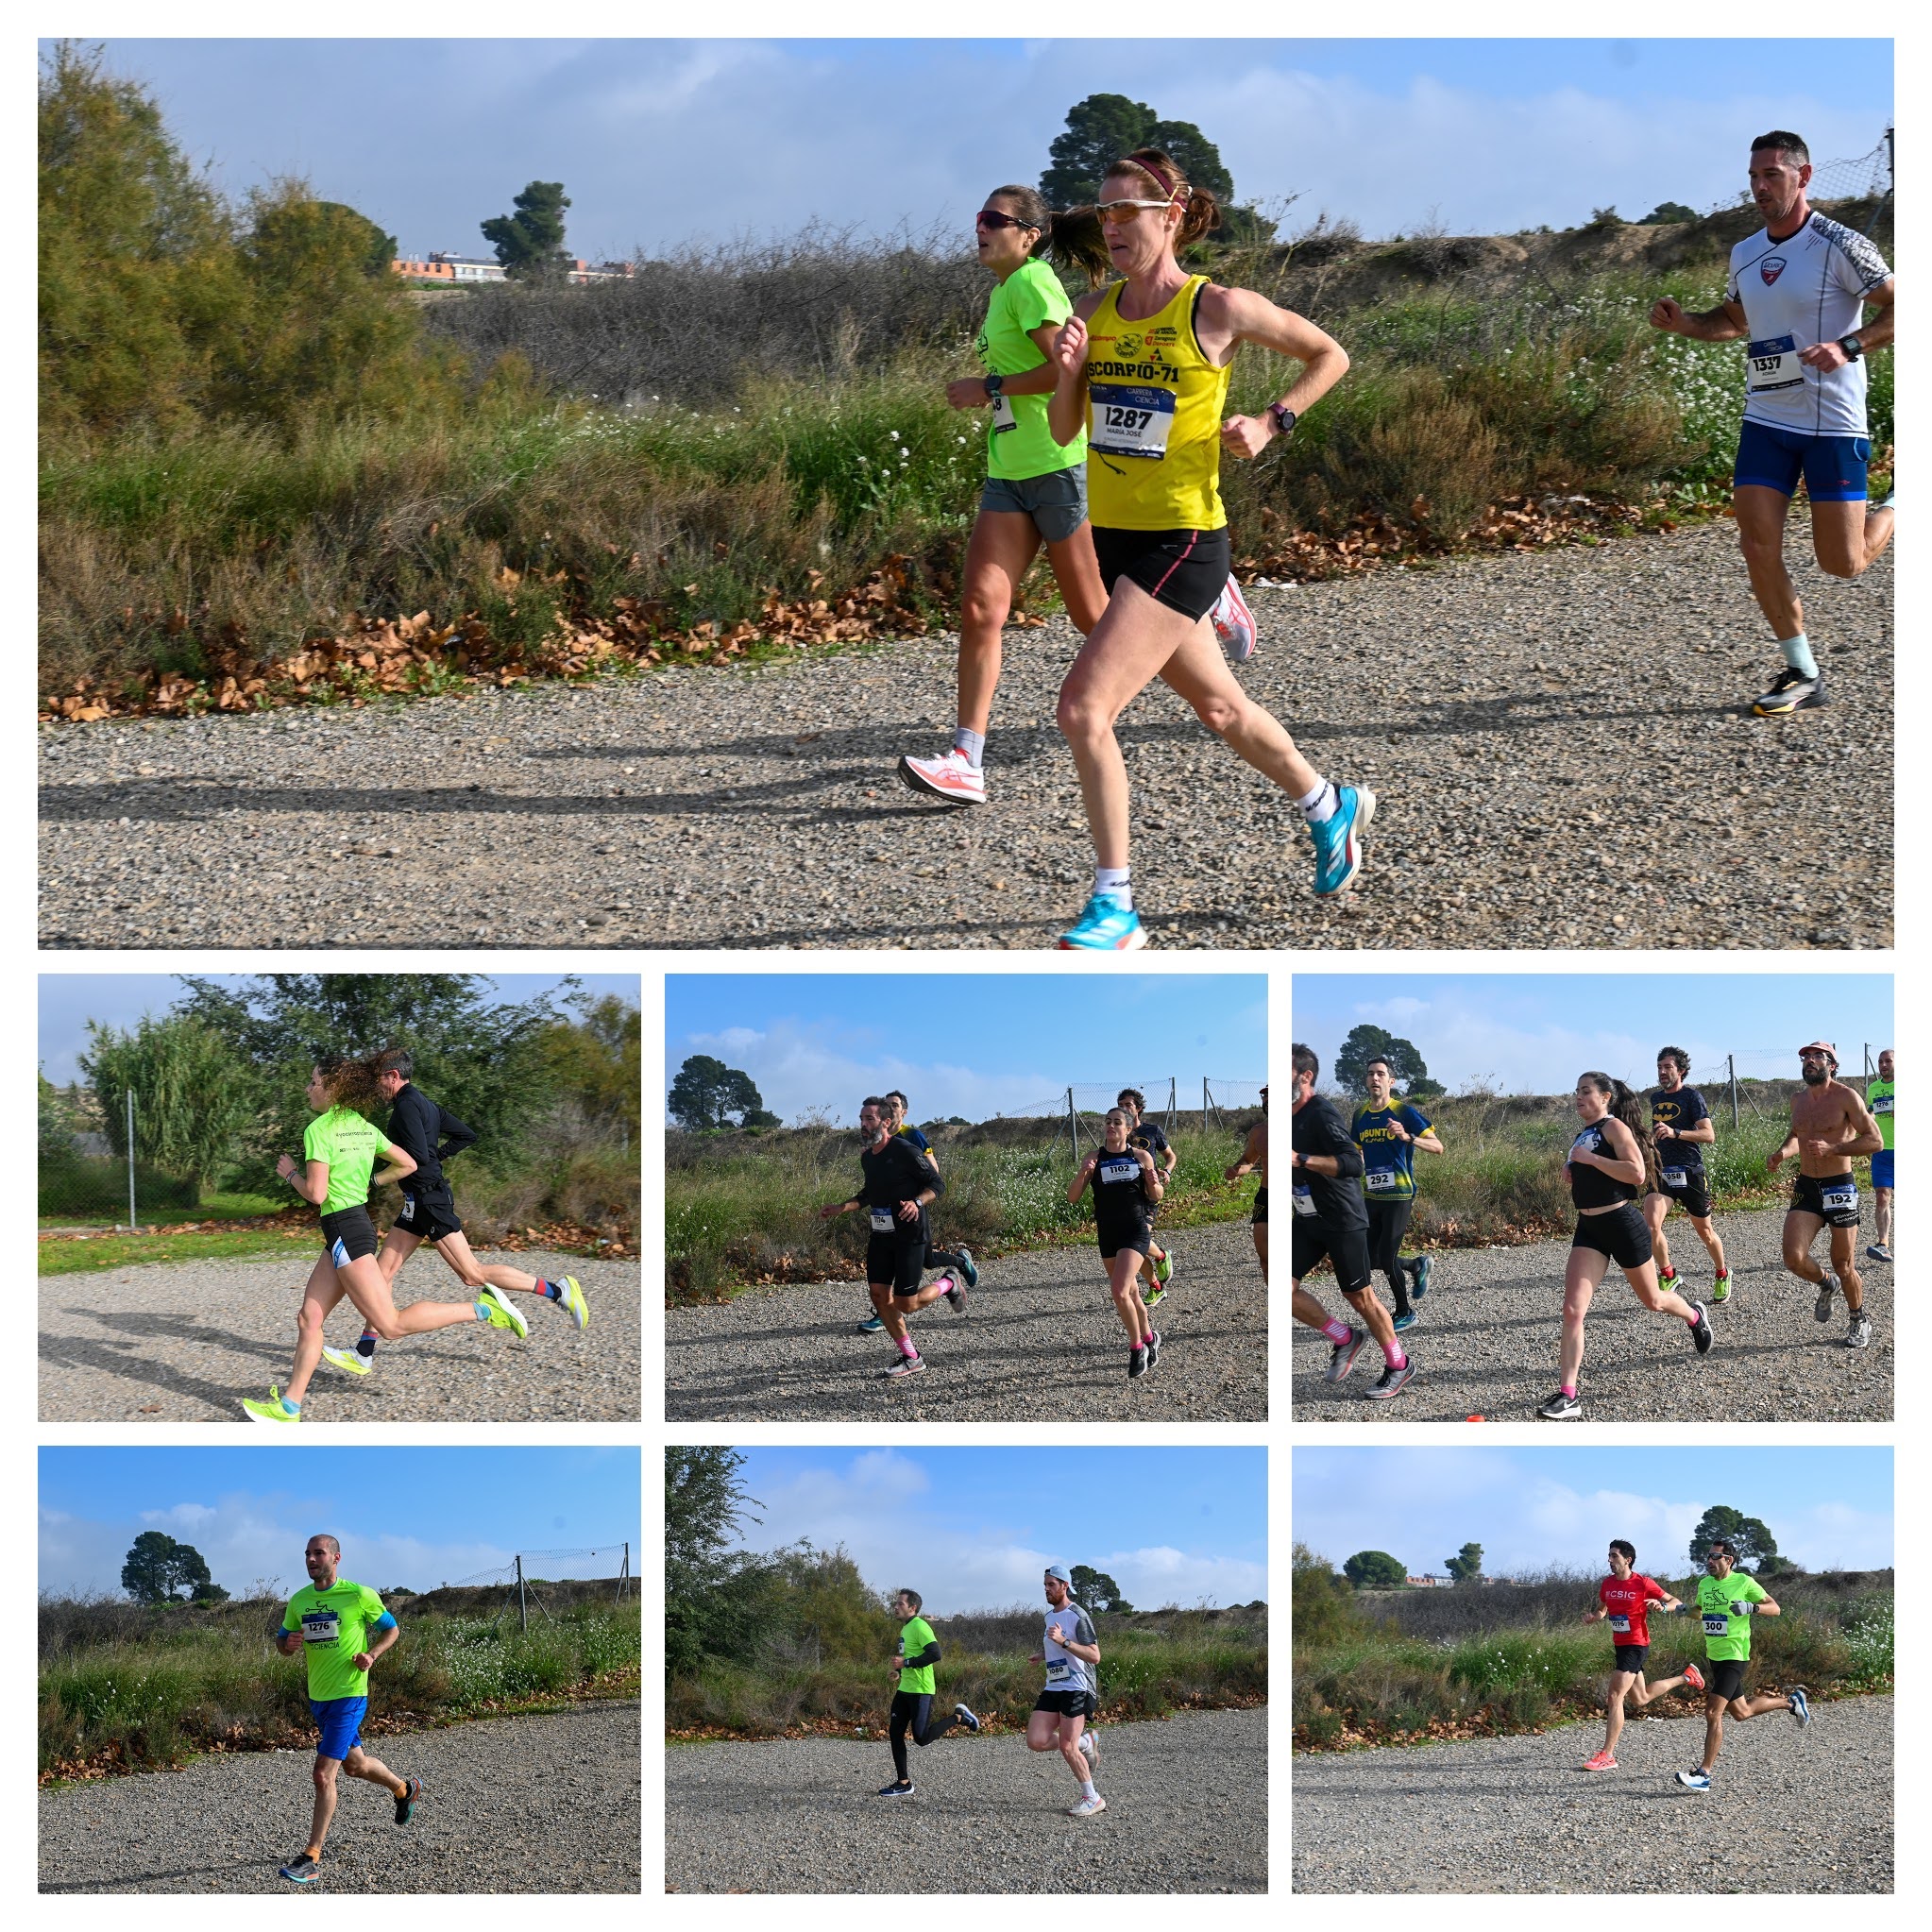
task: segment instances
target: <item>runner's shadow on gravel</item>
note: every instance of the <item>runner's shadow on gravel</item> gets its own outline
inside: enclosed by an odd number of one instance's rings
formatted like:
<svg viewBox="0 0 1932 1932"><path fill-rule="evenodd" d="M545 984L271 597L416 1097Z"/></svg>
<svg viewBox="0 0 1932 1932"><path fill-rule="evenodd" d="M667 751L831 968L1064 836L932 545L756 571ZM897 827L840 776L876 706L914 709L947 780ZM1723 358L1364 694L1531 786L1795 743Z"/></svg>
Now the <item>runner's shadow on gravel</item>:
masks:
<svg viewBox="0 0 1932 1932"><path fill-rule="evenodd" d="M40 1344L39 1359L52 1367L78 1367L105 1373L144 1387L187 1398L220 1412L237 1412L242 1390L232 1384L213 1384L159 1363L122 1355L110 1345L96 1344L71 1337L42 1337Z"/></svg>
<svg viewBox="0 0 1932 1932"><path fill-rule="evenodd" d="M127 1873L117 1878L111 1890L116 1890L184 1878L218 1876L246 1870L260 1870L259 1862L237 1858L229 1864ZM60 1894L100 1892L105 1889L97 1882L57 1883L42 1881L37 1889L42 1894Z"/></svg>

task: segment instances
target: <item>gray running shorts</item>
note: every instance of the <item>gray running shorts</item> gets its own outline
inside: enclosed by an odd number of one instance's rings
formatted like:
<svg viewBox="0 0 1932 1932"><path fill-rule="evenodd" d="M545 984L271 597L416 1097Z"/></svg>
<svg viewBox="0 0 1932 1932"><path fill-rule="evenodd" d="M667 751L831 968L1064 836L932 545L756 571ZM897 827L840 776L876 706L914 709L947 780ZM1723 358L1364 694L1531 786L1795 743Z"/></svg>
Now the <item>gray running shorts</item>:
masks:
<svg viewBox="0 0 1932 1932"><path fill-rule="evenodd" d="M1017 480L990 477L985 481L979 510L1030 516L1044 543L1057 544L1072 536L1088 517L1085 466L1078 465L1028 479Z"/></svg>

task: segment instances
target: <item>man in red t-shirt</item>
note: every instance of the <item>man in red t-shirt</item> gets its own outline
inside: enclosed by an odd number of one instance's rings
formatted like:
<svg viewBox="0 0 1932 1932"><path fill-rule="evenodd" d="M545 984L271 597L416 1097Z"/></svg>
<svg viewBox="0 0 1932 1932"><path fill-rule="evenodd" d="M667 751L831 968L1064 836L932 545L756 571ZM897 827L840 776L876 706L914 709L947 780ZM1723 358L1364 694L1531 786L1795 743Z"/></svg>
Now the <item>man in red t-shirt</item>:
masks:
<svg viewBox="0 0 1932 1932"><path fill-rule="evenodd" d="M1683 1603L1655 1582L1635 1572L1635 1548L1630 1542L1618 1538L1609 1544L1608 1556L1611 1574L1599 1585L1600 1609L1584 1615L1585 1622L1609 1621L1615 1647L1615 1667L1611 1674L1607 1704L1607 1734L1604 1747L1583 1767L1591 1771L1616 1769L1615 1748L1623 1727L1625 1696L1632 1696L1639 1707L1687 1684L1697 1693L1704 1690L1703 1679L1694 1664L1686 1666L1683 1673L1646 1686L1643 1672L1649 1643L1647 1618L1650 1603L1660 1602L1666 1613L1683 1610Z"/></svg>

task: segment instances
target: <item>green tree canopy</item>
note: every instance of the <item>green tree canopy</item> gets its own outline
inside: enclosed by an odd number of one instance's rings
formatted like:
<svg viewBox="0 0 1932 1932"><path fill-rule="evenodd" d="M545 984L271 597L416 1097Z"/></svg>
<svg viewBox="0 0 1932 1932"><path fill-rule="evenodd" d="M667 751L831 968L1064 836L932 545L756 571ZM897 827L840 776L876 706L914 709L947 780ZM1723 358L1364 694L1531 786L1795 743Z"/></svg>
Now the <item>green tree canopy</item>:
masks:
<svg viewBox="0 0 1932 1932"><path fill-rule="evenodd" d="M1700 218L1696 211L1677 201L1666 200L1642 218L1639 225L1657 225L1694 221Z"/></svg>
<svg viewBox="0 0 1932 1932"><path fill-rule="evenodd" d="M212 1584L207 1565L196 1550L157 1530L139 1534L130 1549L121 1573L122 1586L139 1602L150 1604L185 1601L224 1601L229 1593Z"/></svg>
<svg viewBox="0 0 1932 1932"><path fill-rule="evenodd" d="M576 1020L558 1019L541 1033L538 1047L556 1089L593 1120L609 1124L620 1133L626 1144L636 1144L641 1126L641 1009L637 1003L612 993L593 996L580 988L568 994L566 1003L576 1010Z"/></svg>
<svg viewBox="0 0 1932 1932"><path fill-rule="evenodd" d="M668 1096L669 1110L675 1124L688 1131L706 1131L728 1126L754 1127L775 1125L778 1117L765 1110L760 1093L749 1076L708 1055L687 1057L674 1078Z"/></svg>
<svg viewBox="0 0 1932 1932"><path fill-rule="evenodd" d="M494 216L480 225L484 239L493 245L498 260L511 276L533 280L555 274L566 261L564 211L571 205L560 182L532 181L514 197L515 214Z"/></svg>
<svg viewBox="0 0 1932 1932"><path fill-rule="evenodd" d="M1378 1551L1364 1551L1347 1559L1343 1567L1343 1573L1357 1589L1399 1588L1406 1583L1407 1572L1404 1565L1388 1552Z"/></svg>
<svg viewBox="0 0 1932 1932"><path fill-rule="evenodd" d="M745 1560L731 1554L741 1522L759 1520L754 1513L760 1505L745 1492L739 1473L745 1459L736 1449L711 1446L674 1446L665 1449L665 1573L668 1676L695 1669L705 1656L745 1655L759 1638L755 1590L734 1588L747 1581Z"/></svg>
<svg viewBox="0 0 1932 1932"><path fill-rule="evenodd" d="M127 1095L134 1096L134 1158L167 1174L193 1179L205 1192L236 1159L244 1135L256 1122L263 1097L260 1077L218 1029L196 1017L176 1013L158 1019L146 1015L131 1032L89 1022L90 1050L78 1059L92 1084L110 1147L121 1159L127 1155Z"/></svg>
<svg viewBox="0 0 1932 1932"><path fill-rule="evenodd" d="M1402 1093L1416 1092L1416 1083L1427 1081L1427 1066L1420 1052L1411 1042L1367 1022L1352 1028L1335 1057L1333 1075L1349 1092L1364 1092L1369 1059L1380 1057L1389 1059L1396 1088ZM1442 1091L1433 1083L1430 1083L1431 1091Z"/></svg>
<svg viewBox="0 0 1932 1932"><path fill-rule="evenodd" d="M1481 1577L1483 1552L1481 1544L1466 1542L1461 1548L1459 1554L1446 1559L1446 1568L1449 1574L1458 1585L1477 1582Z"/></svg>
<svg viewBox="0 0 1932 1932"><path fill-rule="evenodd" d="M1131 1614L1133 1606L1124 1599L1117 1585L1110 1576L1083 1565L1071 1566L1072 1588L1075 1599L1090 1611Z"/></svg>
<svg viewBox="0 0 1932 1932"><path fill-rule="evenodd" d="M1705 1511L1695 1529L1688 1549L1693 1565L1702 1569L1714 1541L1722 1538L1737 1551L1738 1567L1755 1572L1766 1559L1777 1559L1777 1545L1770 1530L1761 1520L1747 1517L1733 1507L1714 1504Z"/></svg>
<svg viewBox="0 0 1932 1932"><path fill-rule="evenodd" d="M1211 192L1224 206L1232 198L1233 185L1215 146L1194 123L1162 120L1151 107L1117 93L1090 94L1068 110L1065 129L1050 144L1050 163L1040 182L1040 192L1057 209L1096 201L1108 166L1135 149L1157 145L1172 155L1192 184Z"/></svg>
<svg viewBox="0 0 1932 1932"><path fill-rule="evenodd" d="M1351 1584L1333 1570L1328 1560L1302 1543L1293 1545L1291 1566L1291 1605L1295 1645L1297 1652L1317 1651L1342 1639L1365 1634L1370 1626L1354 1601Z"/></svg>

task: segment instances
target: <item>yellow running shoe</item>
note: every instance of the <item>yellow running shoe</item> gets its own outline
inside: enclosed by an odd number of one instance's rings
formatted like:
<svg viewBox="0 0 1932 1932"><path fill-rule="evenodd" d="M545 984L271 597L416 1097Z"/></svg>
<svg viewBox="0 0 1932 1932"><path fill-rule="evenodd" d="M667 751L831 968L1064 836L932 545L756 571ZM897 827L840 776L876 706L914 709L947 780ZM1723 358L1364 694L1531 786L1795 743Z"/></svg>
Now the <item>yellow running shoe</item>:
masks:
<svg viewBox="0 0 1932 1932"><path fill-rule="evenodd" d="M509 1329L520 1339L528 1337L528 1323L504 1294L493 1286L486 1286L477 1297L477 1304L483 1309L491 1327Z"/></svg>
<svg viewBox="0 0 1932 1932"><path fill-rule="evenodd" d="M589 1317L587 1304L576 1278L565 1276L556 1284L564 1291L559 1303L581 1331L587 1328Z"/></svg>
<svg viewBox="0 0 1932 1932"><path fill-rule="evenodd" d="M265 1425L300 1423L301 1418L299 1410L290 1413L283 1403L279 1385L272 1385L267 1403L246 1398L241 1405L253 1421Z"/></svg>
<svg viewBox="0 0 1932 1932"><path fill-rule="evenodd" d="M369 1375L373 1366L373 1357L364 1357L357 1350L324 1347L323 1359L343 1371L361 1376Z"/></svg>

